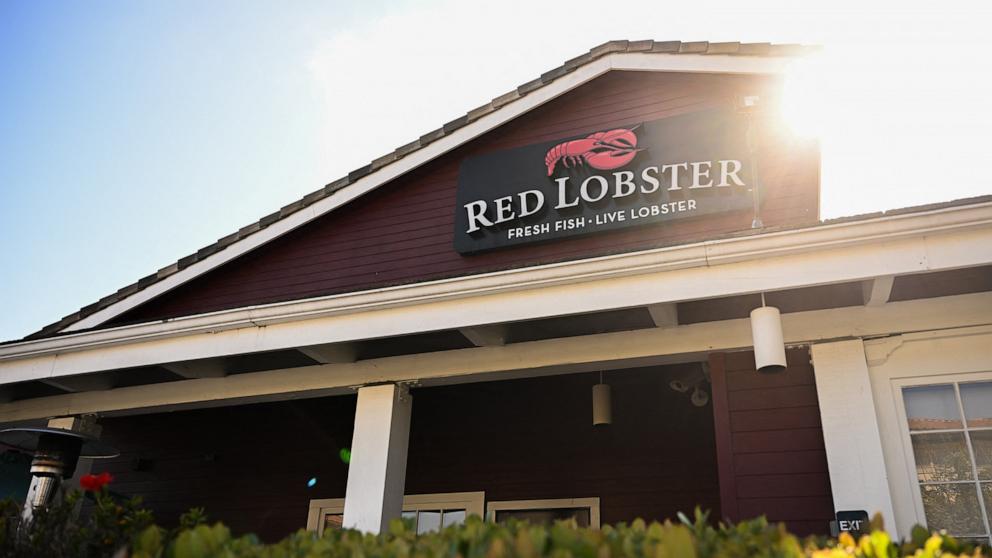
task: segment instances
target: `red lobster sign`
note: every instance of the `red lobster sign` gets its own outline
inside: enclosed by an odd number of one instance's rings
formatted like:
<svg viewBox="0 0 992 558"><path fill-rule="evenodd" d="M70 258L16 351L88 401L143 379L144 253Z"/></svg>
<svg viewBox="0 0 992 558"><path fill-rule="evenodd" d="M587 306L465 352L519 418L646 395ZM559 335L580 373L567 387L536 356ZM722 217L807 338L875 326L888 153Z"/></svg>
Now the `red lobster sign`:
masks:
<svg viewBox="0 0 992 558"><path fill-rule="evenodd" d="M594 133L582 139L573 140L561 143L555 146L547 152L545 160L548 176L552 176L559 162L566 168L572 168L583 164L598 170L609 170L618 168L630 163L641 149L637 147L637 137L634 132L636 127L629 129L616 129L608 131Z"/></svg>

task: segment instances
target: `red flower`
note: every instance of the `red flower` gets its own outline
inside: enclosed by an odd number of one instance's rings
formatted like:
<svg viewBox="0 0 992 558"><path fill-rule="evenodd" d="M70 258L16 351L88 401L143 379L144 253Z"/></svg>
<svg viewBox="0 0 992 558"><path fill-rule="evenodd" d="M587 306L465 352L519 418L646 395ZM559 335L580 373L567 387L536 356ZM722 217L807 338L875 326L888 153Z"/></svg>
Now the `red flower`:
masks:
<svg viewBox="0 0 992 558"><path fill-rule="evenodd" d="M94 475L90 474L84 475L80 478L80 486L86 491L91 492L95 492L99 491L113 480L113 477L108 472L104 472L99 475Z"/></svg>

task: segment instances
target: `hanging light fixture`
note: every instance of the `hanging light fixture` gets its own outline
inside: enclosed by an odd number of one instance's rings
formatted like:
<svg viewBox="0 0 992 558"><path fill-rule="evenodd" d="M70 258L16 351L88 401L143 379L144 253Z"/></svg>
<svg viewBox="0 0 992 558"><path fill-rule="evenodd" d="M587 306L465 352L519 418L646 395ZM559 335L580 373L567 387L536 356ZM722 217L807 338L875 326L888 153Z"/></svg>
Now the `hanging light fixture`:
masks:
<svg viewBox="0 0 992 558"><path fill-rule="evenodd" d="M756 369L760 372L772 373L784 371L786 367L786 359L784 339L782 330L780 312L776 307L766 306L764 292L761 296L762 306L751 311L750 317Z"/></svg>
<svg viewBox="0 0 992 558"><path fill-rule="evenodd" d="M594 385L592 389L593 413L593 426L604 425L608 425L612 423L611 394L610 386L603 382L603 373L601 370L599 384Z"/></svg>

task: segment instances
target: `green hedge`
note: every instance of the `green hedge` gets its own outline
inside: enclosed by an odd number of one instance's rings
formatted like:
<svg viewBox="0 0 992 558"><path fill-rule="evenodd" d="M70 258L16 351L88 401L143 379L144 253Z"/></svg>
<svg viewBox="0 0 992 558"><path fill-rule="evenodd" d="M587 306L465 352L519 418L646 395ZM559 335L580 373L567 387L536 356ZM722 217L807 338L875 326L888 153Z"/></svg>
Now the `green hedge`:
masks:
<svg viewBox="0 0 992 558"><path fill-rule="evenodd" d="M860 557L873 558L960 556L988 556L988 549L915 528L910 541L899 544L891 541L876 518L873 533L856 540L844 533L838 540L812 537L802 540L788 533L783 525L774 525L761 518L730 525L712 525L698 509L693 520L680 515L680 523L650 523L639 521L596 529L580 528L566 521L548 527L516 522L501 526L470 517L464 525L449 527L439 532L419 536L398 520L387 533L377 536L351 531L327 531L323 537L302 530L272 545L261 544L253 535L233 536L223 524L208 525L202 510L193 510L182 517L178 529L167 530L153 524L151 514L141 508L139 500L120 501L103 490L88 496L93 502L78 520L73 512L80 497L75 493L66 502L38 515L31 525L19 528L18 505L11 501L0 503L0 557L99 557L165 558L250 557L264 558L313 557L348 558L674 558L799 557L828 558Z"/></svg>
<svg viewBox="0 0 992 558"><path fill-rule="evenodd" d="M845 534L837 540L809 538L803 541L788 533L783 525L771 525L762 518L731 525L711 526L698 511L695 521L684 520L681 524L636 522L597 529L579 528L571 523L561 522L549 527L516 522L499 526L472 516L465 525L449 527L437 533L418 535L397 520L388 534L374 536L352 531L328 531L321 539L303 530L273 545L262 545L252 536L234 538L224 525L201 525L182 531L170 540L161 529L150 528L139 535L132 546L134 558L168 557L175 558L233 557L284 558L288 557L383 558L670 558L798 557L837 558L856 556L870 558L961 556L984 556L982 548L963 544L949 537L917 530L913 541L901 545L893 543L884 531L877 530L857 541Z"/></svg>

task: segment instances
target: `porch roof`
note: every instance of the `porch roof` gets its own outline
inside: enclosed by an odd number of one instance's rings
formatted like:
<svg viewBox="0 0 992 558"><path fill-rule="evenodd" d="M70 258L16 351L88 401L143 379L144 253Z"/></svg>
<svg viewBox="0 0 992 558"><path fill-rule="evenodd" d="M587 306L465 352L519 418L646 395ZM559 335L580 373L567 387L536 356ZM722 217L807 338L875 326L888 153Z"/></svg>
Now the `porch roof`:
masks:
<svg viewBox="0 0 992 558"><path fill-rule="evenodd" d="M746 315L762 292L783 311L783 324L788 344L809 344L830 340L887 336L965 327L992 327L992 196L876 215L840 219L794 230L754 233L698 243L319 298L55 336L0 345L0 394L10 402L0 405L0 422L66 414L132 412L346 393L353 386L385 381L418 382L426 385L591 370L603 367L698 361L711 351L745 350L751 343Z"/></svg>

